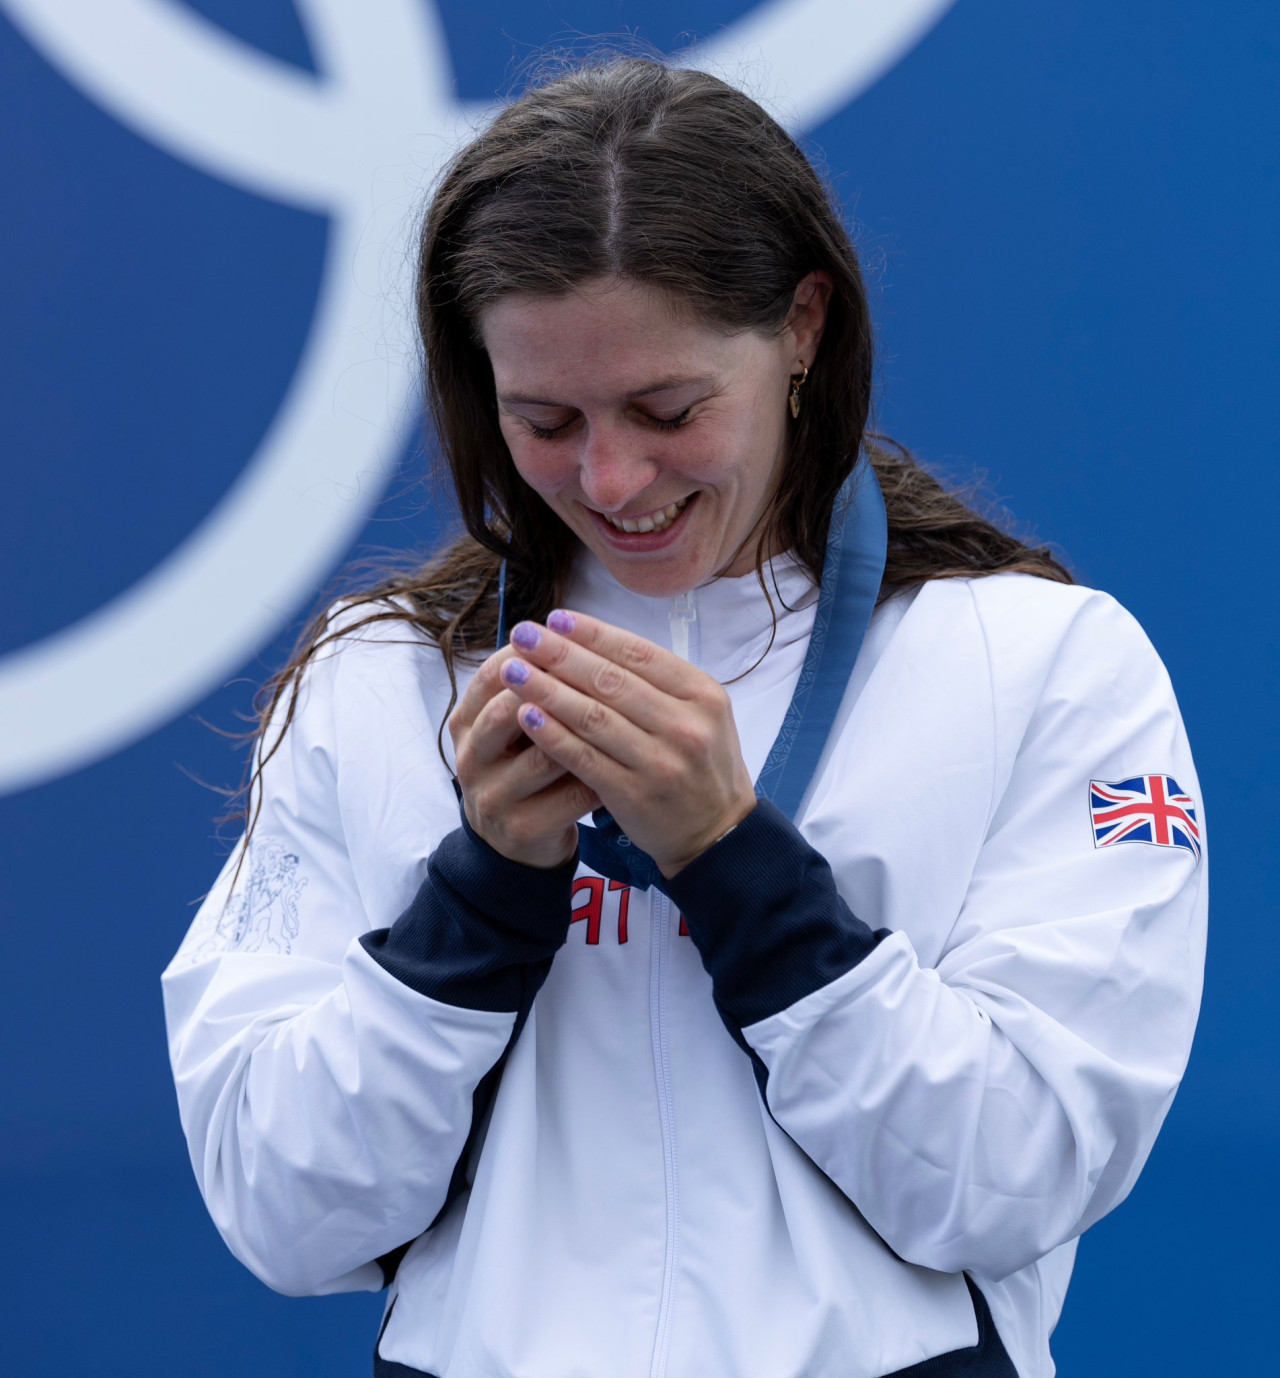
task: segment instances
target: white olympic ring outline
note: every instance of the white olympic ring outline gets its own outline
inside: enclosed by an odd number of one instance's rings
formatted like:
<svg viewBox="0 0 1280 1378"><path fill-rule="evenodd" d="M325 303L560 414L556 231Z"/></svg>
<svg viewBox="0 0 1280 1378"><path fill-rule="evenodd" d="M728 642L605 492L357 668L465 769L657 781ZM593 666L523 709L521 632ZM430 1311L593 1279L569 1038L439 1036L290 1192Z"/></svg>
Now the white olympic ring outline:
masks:
<svg viewBox="0 0 1280 1378"><path fill-rule="evenodd" d="M134 742L198 701L269 641L351 544L385 487L417 414L415 353L407 304L408 245L418 200L447 156L492 109L457 100L446 39L433 0L384 0L356 7L347 0L295 0L320 76L270 57L171 0L0 0L0 10L61 74L135 133L211 175L275 201L326 215L331 229L315 311L296 371L261 445L222 499L180 546L133 586L69 627L0 658L0 795L61 776ZM767 0L680 60L731 79L751 70L755 94L794 132L812 128L847 104L913 47L954 0Z"/></svg>

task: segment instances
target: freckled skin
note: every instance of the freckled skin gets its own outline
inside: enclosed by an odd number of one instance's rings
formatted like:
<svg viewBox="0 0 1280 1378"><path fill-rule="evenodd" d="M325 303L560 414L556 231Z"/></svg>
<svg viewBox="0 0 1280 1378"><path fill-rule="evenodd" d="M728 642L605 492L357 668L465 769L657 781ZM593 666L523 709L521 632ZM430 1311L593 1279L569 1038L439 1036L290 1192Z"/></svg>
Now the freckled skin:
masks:
<svg viewBox="0 0 1280 1378"><path fill-rule="evenodd" d="M519 473L624 586L647 596L670 596L694 588L719 574L745 574L754 567L755 539L786 458L789 378L813 360L825 310L825 284L801 288L791 321L779 334L725 333L678 310L668 296L633 283L605 278L558 296L515 294L502 298L482 314L481 331L494 371L501 429ZM665 543L614 538L598 514L636 518L692 496Z"/></svg>

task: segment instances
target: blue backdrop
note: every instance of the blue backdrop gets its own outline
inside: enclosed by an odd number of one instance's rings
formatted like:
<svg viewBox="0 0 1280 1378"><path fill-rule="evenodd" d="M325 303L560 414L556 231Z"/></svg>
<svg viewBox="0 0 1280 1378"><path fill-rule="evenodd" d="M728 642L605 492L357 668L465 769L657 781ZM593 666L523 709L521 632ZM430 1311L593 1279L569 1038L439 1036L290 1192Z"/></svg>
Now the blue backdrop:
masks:
<svg viewBox="0 0 1280 1378"><path fill-rule="evenodd" d="M980 467L1016 517L1063 550L1083 581L1111 591L1138 616L1169 665L1198 758L1214 851L1214 916L1203 1018L1187 1079L1132 1199L1086 1237L1054 1348L1064 1374L1263 1372L1274 1349L1266 1299L1277 1291L1277 908L1267 871L1276 684L1277 340L1275 286L1280 10L1266 0L1079 0L1067 7L959 0L855 99L839 99L807 135L856 221L873 278L882 349L879 424L961 478ZM350 484L346 522L249 630L246 653L127 724L104 727L62 761L33 747L0 804L3 1269L0 1369L57 1374L330 1375L365 1373L381 1298L283 1300L259 1285L224 1251L193 1186L169 1080L157 979L224 854L212 820L221 804L200 782L235 783L239 758L201 719L230 728L332 570L358 548L430 544L437 508L419 480L423 447L389 433L378 453L404 459L366 523L377 476ZM202 170L140 134L31 28L32 5L0 0L0 260L4 276L0 347L0 680L27 674L33 649L90 618L184 548L269 440L313 330L337 223L315 196L275 199ZM488 103L534 46L572 34L632 31L664 48L719 31L753 10L739 1L397 0L438 14L461 98ZM305 77L327 66L289 0L150 1L209 21ZM141 702L169 675L182 646L157 635L154 655L127 666ZM814 54L859 41L860 15L893 7L849 0L839 33L803 33ZM0 713L4 754L23 756L35 718ZM71 734L81 710L66 685L39 719Z"/></svg>

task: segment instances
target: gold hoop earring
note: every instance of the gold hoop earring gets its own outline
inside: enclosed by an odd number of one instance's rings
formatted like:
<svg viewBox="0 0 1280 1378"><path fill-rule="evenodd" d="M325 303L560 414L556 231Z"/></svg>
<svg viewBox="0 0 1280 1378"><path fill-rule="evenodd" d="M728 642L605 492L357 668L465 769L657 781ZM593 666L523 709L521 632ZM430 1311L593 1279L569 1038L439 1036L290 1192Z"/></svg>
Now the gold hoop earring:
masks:
<svg viewBox="0 0 1280 1378"><path fill-rule="evenodd" d="M806 382L810 371L808 366L802 365L803 371L801 375L791 377L791 389L789 399L789 407L792 418L798 419L801 407L800 391Z"/></svg>

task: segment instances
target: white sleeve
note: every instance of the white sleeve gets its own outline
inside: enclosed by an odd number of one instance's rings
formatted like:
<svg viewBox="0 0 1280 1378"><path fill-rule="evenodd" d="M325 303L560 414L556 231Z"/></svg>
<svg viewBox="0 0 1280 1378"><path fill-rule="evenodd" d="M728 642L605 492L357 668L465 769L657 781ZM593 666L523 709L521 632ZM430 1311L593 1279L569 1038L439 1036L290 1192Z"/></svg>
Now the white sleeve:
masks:
<svg viewBox="0 0 1280 1378"><path fill-rule="evenodd" d="M991 637L997 718L1010 742L1005 781L949 942L936 968L923 967L905 933L871 932L837 896L828 866L781 814L764 809L676 878L673 892L706 959L725 1020L757 1062L769 1111L902 1258L930 1268L1000 1278L1038 1259L1094 1222L1126 1196L1149 1152L1186 1064L1199 1002L1207 899L1204 856L1192 847L1143 843L1097 846L1090 811L1090 780L1121 782L1160 775L1194 795L1198 789L1180 718L1164 668L1132 618L1100 594L1083 603L1048 661L1032 672L1026 650Z"/></svg>
<svg viewBox="0 0 1280 1378"><path fill-rule="evenodd" d="M198 1183L213 1219L234 1254L265 1282L290 1295L377 1288L384 1282L375 1260L422 1233L440 1211L470 1131L476 1087L503 1055L518 1021L520 1000L457 979L470 954L447 956L445 978L431 944L442 884L447 905L462 903L431 869L450 846L466 867L479 854L475 840L457 833L458 813L448 774L438 760L410 649L349 643L309 664L293 721L263 772L263 808L242 865L238 847L163 978L170 1051L181 1117ZM374 880L360 882L349 845L349 831L381 817L384 828L420 828L422 859L408 886L421 882L404 915L368 911ZM562 912L567 927L569 899L565 880Z"/></svg>

